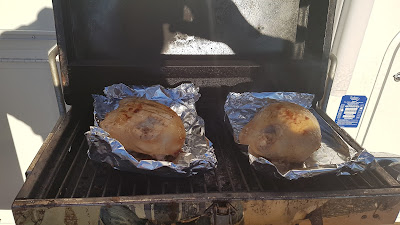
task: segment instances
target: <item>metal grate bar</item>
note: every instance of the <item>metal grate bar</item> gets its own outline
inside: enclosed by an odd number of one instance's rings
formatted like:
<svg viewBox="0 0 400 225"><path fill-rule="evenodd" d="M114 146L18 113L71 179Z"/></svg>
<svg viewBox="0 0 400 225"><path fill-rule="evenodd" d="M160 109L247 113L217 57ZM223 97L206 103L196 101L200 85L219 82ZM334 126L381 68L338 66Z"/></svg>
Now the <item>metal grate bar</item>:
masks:
<svg viewBox="0 0 400 225"><path fill-rule="evenodd" d="M261 184L254 170L255 169L251 167L250 169L254 178L255 178L257 185L258 186L260 191L264 191L264 189Z"/></svg>
<svg viewBox="0 0 400 225"><path fill-rule="evenodd" d="M361 172L358 177L360 177L360 178L363 182L367 184L367 186L371 188L372 186L368 180L364 178L363 174Z"/></svg>
<svg viewBox="0 0 400 225"><path fill-rule="evenodd" d="M189 180L190 188L190 192L193 193L194 193L194 191L192 179Z"/></svg>
<svg viewBox="0 0 400 225"><path fill-rule="evenodd" d="M165 192L167 184L168 183L164 182L162 184L162 194L165 194Z"/></svg>
<svg viewBox="0 0 400 225"><path fill-rule="evenodd" d="M90 194L93 186L94 181L96 177L99 167L99 165L96 165L95 170L90 183L88 191L86 195L86 197L89 197Z"/></svg>
<svg viewBox="0 0 400 225"><path fill-rule="evenodd" d="M47 189L43 194L43 191L40 195L40 198L43 198L45 196L47 196L54 181L57 176L55 175L58 173L62 163L67 155L68 151L68 149L70 149L72 144L74 141L76 137L78 132L77 131L79 127L80 123L80 120L79 120L73 130L72 134L68 140L65 146L61 152L61 156L57 158L59 159L58 160L54 166L55 169L51 171L49 175L50 179L49 185Z"/></svg>
<svg viewBox="0 0 400 225"><path fill-rule="evenodd" d="M148 196L150 193L150 183L151 185L150 180L148 176L146 176L147 184L146 192Z"/></svg>
<svg viewBox="0 0 400 225"><path fill-rule="evenodd" d="M222 188L220 182L219 183L219 178L217 174L217 169L212 170L214 171L214 175L216 180L217 187L219 192L222 192Z"/></svg>
<svg viewBox="0 0 400 225"><path fill-rule="evenodd" d="M132 192L132 196L135 196L136 194L136 183L133 184Z"/></svg>
<svg viewBox="0 0 400 225"><path fill-rule="evenodd" d="M310 187L314 190L328 189L323 186L327 184L331 181L330 180L328 177L324 176L317 176L313 183L314 184L313 186L315 187ZM301 182L302 187L305 188L306 188L304 182Z"/></svg>
<svg viewBox="0 0 400 225"><path fill-rule="evenodd" d="M250 191L250 188L248 183L245 177L241 167L237 158L237 154L236 156L235 152L232 158L233 158L234 164L236 164L237 168L238 168L241 179L242 180L245 187L247 191ZM230 144L230 149L231 148L236 151L240 151L236 146L235 148L235 144L231 145ZM228 137L226 137L231 135L226 132L225 133L226 143L230 142ZM256 176L255 177L259 185L259 182ZM253 170L252 172L254 172Z"/></svg>
<svg viewBox="0 0 400 225"><path fill-rule="evenodd" d="M368 171L375 180L382 186L387 186L386 182L383 180L382 179L376 171L372 171L370 172Z"/></svg>
<svg viewBox="0 0 400 225"><path fill-rule="evenodd" d="M359 188L360 185L354 180L352 175L348 175L350 176L345 176L349 181L350 179L350 181L355 187Z"/></svg>
<svg viewBox="0 0 400 225"><path fill-rule="evenodd" d="M278 191L279 189L278 185L273 181L268 183L271 184L272 187L274 191Z"/></svg>
<svg viewBox="0 0 400 225"><path fill-rule="evenodd" d="M391 186L394 187L399 187L400 185L400 183L391 175L387 172L381 167L379 166L380 167L376 167L375 171L382 179L386 184ZM400 174L400 171L397 170L393 167L390 167L386 168L395 171L395 174Z"/></svg>
<svg viewBox="0 0 400 225"><path fill-rule="evenodd" d="M234 159L234 160L239 170L239 172L241 176L243 182L245 186L247 191L250 191L250 189L245 177L243 172L240 166L238 161L237 160L235 156Z"/></svg>
<svg viewBox="0 0 400 225"><path fill-rule="evenodd" d="M102 193L102 197L104 197L109 183L112 171L110 170L112 169L107 169L108 173L105 183L103 187Z"/></svg>
<svg viewBox="0 0 400 225"><path fill-rule="evenodd" d="M232 190L235 191L236 191L236 189L234 185L232 177L231 170L225 165L226 166L222 166L224 167L226 172L228 176L229 181L231 185ZM220 150L221 155L223 159L226 159L224 152L225 150L221 147L220 143L222 143L220 138L217 135L217 143Z"/></svg>
<svg viewBox="0 0 400 225"><path fill-rule="evenodd" d="M84 146L86 140L84 139L83 138L81 145L79 147L78 151L77 151L72 163L71 164L59 188L55 197L56 198L58 198L60 196L61 192L63 189L66 182L70 175L72 170L74 167L79 155L80 155L79 153L81 152Z"/></svg>
<svg viewBox="0 0 400 225"><path fill-rule="evenodd" d="M376 174L372 171L368 171L367 169L366 173L370 176L368 177L371 177L374 183L379 185L381 187L387 186L375 175Z"/></svg>
<svg viewBox="0 0 400 225"><path fill-rule="evenodd" d="M228 169L226 165L225 168L227 172L228 178L231 185L232 191L236 191L236 189L233 182L231 172L232 171Z"/></svg>
<svg viewBox="0 0 400 225"><path fill-rule="evenodd" d="M120 196L121 194L122 184L123 180L122 177L120 173L118 173L119 177L119 183L118 187L117 196Z"/></svg>
<svg viewBox="0 0 400 225"><path fill-rule="evenodd" d="M346 189L349 189L348 185L344 184L346 183L344 182L343 181L340 177L335 175L336 176L332 176L336 178L335 179Z"/></svg>
<svg viewBox="0 0 400 225"><path fill-rule="evenodd" d="M72 193L70 197L73 198L74 195L78 186L84 171L85 171L88 160L88 157L86 157L85 162L81 171L79 175L76 183L72 192Z"/></svg>
<svg viewBox="0 0 400 225"><path fill-rule="evenodd" d="M207 193L208 192L206 182L203 183L204 192ZM205 174L203 174L203 181L205 181Z"/></svg>
<svg viewBox="0 0 400 225"><path fill-rule="evenodd" d="M175 190L178 195L180 193L179 186L180 185L177 185L176 181L175 184Z"/></svg>

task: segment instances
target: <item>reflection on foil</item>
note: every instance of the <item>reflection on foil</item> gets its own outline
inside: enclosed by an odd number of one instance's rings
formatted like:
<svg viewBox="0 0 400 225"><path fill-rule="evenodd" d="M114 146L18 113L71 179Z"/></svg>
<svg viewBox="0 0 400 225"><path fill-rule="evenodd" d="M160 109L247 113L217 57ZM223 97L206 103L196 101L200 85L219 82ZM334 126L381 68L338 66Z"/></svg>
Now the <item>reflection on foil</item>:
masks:
<svg viewBox="0 0 400 225"><path fill-rule="evenodd" d="M135 86L131 87L123 84L115 84L104 89L105 96L99 95L93 95L94 101L94 112L95 124L85 134L89 144L88 157L96 161L108 163L114 168L119 170L154 174L164 176L189 176L204 172L213 169L217 166L217 160L211 143L205 136L204 120L198 116L195 107L195 102L200 98L199 89L192 84L186 83L170 90L159 85L149 87ZM173 162L152 160L138 160L126 151L123 145L118 141L110 137L109 134L98 126L99 122L103 120L107 113L117 108L120 100L129 96L144 98L158 102L168 106L178 114L184 122L186 133L186 139L182 151L179 155Z"/></svg>
<svg viewBox="0 0 400 225"><path fill-rule="evenodd" d="M241 130L255 115L262 108L275 101L286 101L298 104L310 110L317 119L320 125L322 137L321 143L321 147L310 156L303 164L300 168L290 168L286 165L282 165L274 164L262 157L256 157L248 153L249 157L249 161L252 166L259 171L266 172L276 171L282 176L291 180L301 178L310 177L326 173L335 173L339 175L347 175L365 170L367 168L374 165L375 160L374 156L364 150L359 153L344 142L341 138L321 117L315 110L311 108L314 95L305 93L287 92L268 92L256 93L247 92L243 93L229 93L226 100L224 108L226 114L233 131L234 140L238 143L238 136Z"/></svg>

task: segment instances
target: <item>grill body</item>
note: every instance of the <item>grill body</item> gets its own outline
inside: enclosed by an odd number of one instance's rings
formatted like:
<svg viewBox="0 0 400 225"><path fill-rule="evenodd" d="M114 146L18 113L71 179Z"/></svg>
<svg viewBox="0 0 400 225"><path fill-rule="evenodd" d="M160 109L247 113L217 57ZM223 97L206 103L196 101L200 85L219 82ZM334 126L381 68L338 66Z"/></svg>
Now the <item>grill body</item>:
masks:
<svg viewBox="0 0 400 225"><path fill-rule="evenodd" d="M293 91L314 93L317 101L322 98L326 75L336 0L293 0L283 1L265 0L262 13L249 16L249 2L257 5L257 1L175 1L165 5L165 0L137 1L127 1L53 0L58 44L60 52L61 73L63 92L66 102L72 106L70 112L60 119L42 146L27 172L27 178L12 206L16 224L234 224L378 224L393 223L400 208L400 183L395 179L400 174L384 164L372 170L350 176L338 176L331 174L292 181L278 178L272 174L260 174L251 168L245 155L241 153L234 142L228 125L224 123L223 105L229 91ZM218 161L218 168L206 174L183 179L158 177L154 176L121 172L104 165L93 162L87 158L87 145L83 134L93 122L91 93L101 93L104 86L120 82L131 84L174 86L182 82L191 82L200 87L201 97L196 106L199 115L205 120L207 136L214 145ZM197 28L185 30L196 37L194 42L206 39L227 44L236 54L230 55L223 51L216 55L208 55L200 50L189 51L174 44L168 34L184 30L188 21ZM363 149L347 134L342 130L322 111L315 109L318 114L337 132L337 136L358 151ZM166 54L162 41L169 51L183 53L179 55ZM260 27L250 27L258 17ZM203 44L201 48L212 48L215 44ZM169 23L169 29L165 30L163 23ZM163 7L154 8L158 4Z"/></svg>
<svg viewBox="0 0 400 225"><path fill-rule="evenodd" d="M15 201L13 205L13 211L17 224L41 223L45 224L63 220L66 224L96 224L100 221L106 224L111 224L121 220L126 224L144 224L149 221L156 221L160 223L171 223L176 222L192 224L311 224L354 224L381 224L393 222L400 208L400 185L386 169L378 165L374 170L350 176L338 176L331 174L292 181L278 178L272 175L260 174L249 166L247 159L237 148L225 124L217 121L206 131L226 131L214 136L213 141L219 161L218 168L204 175L187 178L164 178L148 175L128 173L117 171L108 166L91 161L86 156L87 144L83 134L91 123L90 112L82 113L82 108L75 114L74 107L65 117L61 119L41 149L37 161ZM333 128L340 129L323 112L317 110Z"/></svg>

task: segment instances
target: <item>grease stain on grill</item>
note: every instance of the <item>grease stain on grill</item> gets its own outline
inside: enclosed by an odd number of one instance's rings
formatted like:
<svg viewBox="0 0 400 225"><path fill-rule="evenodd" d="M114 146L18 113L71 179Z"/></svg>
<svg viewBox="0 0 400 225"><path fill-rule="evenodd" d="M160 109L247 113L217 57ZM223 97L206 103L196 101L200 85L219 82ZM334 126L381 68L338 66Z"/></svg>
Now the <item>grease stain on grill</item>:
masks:
<svg viewBox="0 0 400 225"><path fill-rule="evenodd" d="M65 224L78 225L78 221L77 217L75 213L71 207L66 207L65 209L65 213L64 220Z"/></svg>
<svg viewBox="0 0 400 225"><path fill-rule="evenodd" d="M41 224L43 220L46 210L42 209L28 209L20 208L22 209L14 210L13 209L16 224L19 225L30 223L37 224Z"/></svg>

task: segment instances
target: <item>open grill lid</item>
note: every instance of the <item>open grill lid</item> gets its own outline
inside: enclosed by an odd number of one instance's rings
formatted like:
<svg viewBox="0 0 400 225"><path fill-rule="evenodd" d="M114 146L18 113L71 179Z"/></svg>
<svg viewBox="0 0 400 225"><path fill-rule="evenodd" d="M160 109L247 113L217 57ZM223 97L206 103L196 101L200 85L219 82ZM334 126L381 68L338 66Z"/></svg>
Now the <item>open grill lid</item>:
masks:
<svg viewBox="0 0 400 225"><path fill-rule="evenodd" d="M132 0L125 1L115 0L53 0L57 37L60 55L62 82L65 100L69 104L86 104L91 101L90 94L101 92L104 86L117 83L174 86L178 83L190 81L201 87L227 87L231 91L293 91L315 93L317 101L322 97L326 75L336 0L287 0L283 1L267 0Z"/></svg>

